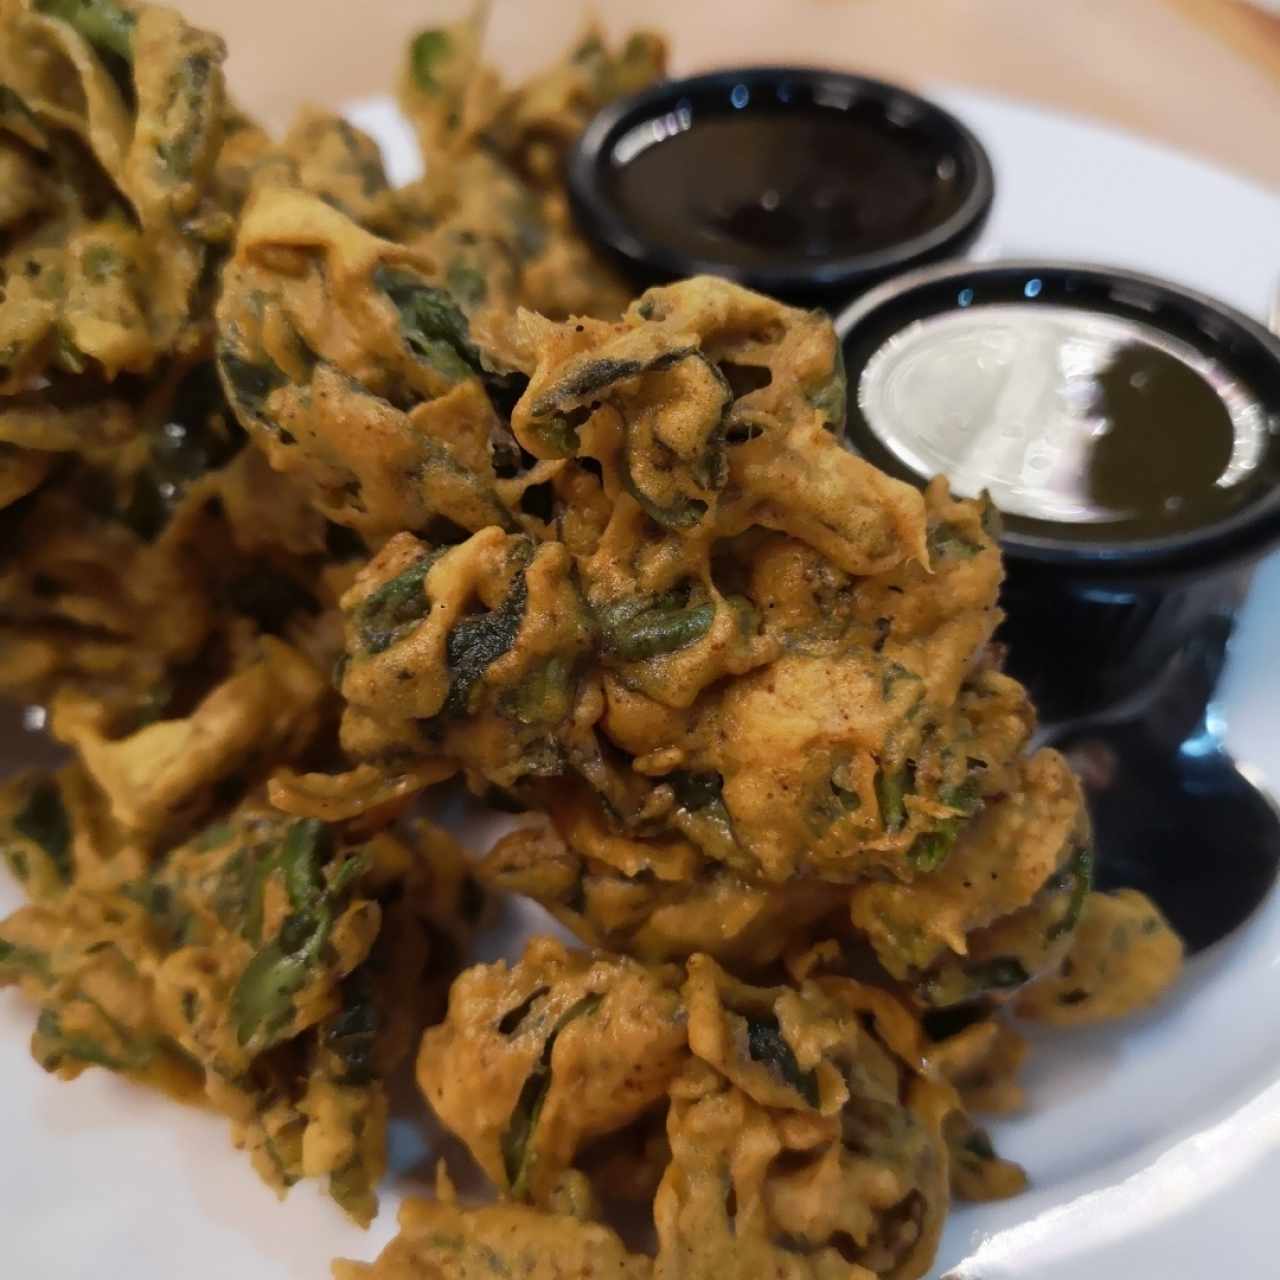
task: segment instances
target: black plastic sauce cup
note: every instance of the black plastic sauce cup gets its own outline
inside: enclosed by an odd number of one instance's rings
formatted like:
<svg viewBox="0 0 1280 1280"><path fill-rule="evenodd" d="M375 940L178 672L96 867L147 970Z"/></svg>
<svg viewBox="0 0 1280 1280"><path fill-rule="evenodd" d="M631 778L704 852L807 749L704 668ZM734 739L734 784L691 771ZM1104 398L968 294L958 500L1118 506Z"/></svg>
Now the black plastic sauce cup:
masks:
<svg viewBox="0 0 1280 1280"><path fill-rule="evenodd" d="M948 111L905 89L861 76L811 68L756 67L669 81L607 107L592 120L569 157L567 180L572 209L582 229L644 284L702 273L720 275L785 299L843 302L861 289L904 269L961 252L978 235L992 204L994 187L991 163L977 138Z"/></svg>
<svg viewBox="0 0 1280 1280"><path fill-rule="evenodd" d="M1253 564L1280 539L1280 339L1237 311L1203 295L1128 271L1059 263L1011 262L994 264L950 263L903 276L853 303L837 320L850 380L850 440L857 450L891 473L917 481L875 422L861 385L869 360L910 326L951 313L997 306L1035 311L1069 309L1157 331L1212 364L1264 417L1250 478L1236 505L1203 524L1166 533L1132 535L1050 520L1009 518L1002 541L1008 576L1004 595L1011 670L1027 683L1047 720L1066 720L1102 711L1151 686L1207 617L1234 612ZM1039 424L1030 423L1031 444Z"/></svg>

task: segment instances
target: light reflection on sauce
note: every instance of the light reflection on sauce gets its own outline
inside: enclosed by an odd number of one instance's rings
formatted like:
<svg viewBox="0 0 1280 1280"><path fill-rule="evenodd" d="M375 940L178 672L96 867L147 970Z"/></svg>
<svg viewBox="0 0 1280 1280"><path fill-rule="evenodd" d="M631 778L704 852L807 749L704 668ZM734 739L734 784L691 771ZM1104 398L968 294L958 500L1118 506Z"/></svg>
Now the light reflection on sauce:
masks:
<svg viewBox="0 0 1280 1280"><path fill-rule="evenodd" d="M1152 327L1119 317L1062 307L998 304L929 317L907 326L887 340L866 363L858 384L858 409L876 436L900 463L919 476L948 475L957 494L973 496L986 489L1000 509L1016 518L1072 524L1080 536L1155 536L1203 526L1239 507L1266 450L1267 421L1251 395L1215 361Z"/></svg>

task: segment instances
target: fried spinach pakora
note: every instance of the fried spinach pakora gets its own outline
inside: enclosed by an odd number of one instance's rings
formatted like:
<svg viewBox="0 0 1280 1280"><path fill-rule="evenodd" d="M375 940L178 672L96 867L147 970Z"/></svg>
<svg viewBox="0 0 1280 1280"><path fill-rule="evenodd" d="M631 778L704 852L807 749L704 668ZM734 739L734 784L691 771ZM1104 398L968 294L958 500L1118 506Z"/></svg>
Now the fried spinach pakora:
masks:
<svg viewBox="0 0 1280 1280"><path fill-rule="evenodd" d="M418 133L426 168L425 178L395 193L390 203L402 238L438 258L450 290L464 308L474 328L498 348L509 343L516 308L525 307L557 320L583 315L615 318L633 296L626 282L581 238L570 216L561 180L564 156L595 110L618 97L645 87L664 74L666 51L660 36L635 32L616 53L610 50L598 31L588 29L560 63L515 90L503 90L495 73L480 60L481 22L420 32L410 44L400 86L400 105Z"/></svg>
<svg viewBox="0 0 1280 1280"><path fill-rule="evenodd" d="M76 757L54 775L19 775L0 787L0 851L31 901L0 925L0 985L18 985L40 1008L32 1052L46 1068L68 1078L93 1064L211 1101L267 1182L281 1190L303 1177L321 1177L347 1213L367 1223L385 1161L386 1076L408 1053L447 989L482 899L455 845L438 830L390 831L400 809L384 801L343 826L291 818L263 798L269 775L336 757L337 700L327 676L343 645L337 603L367 549L359 537L334 524L248 440L217 379L214 301L244 199L280 161L266 136L225 101L222 42L162 8L114 1L7 0L0 9L0 279L0 691L43 704L49 729ZM351 163L329 121L305 118L282 146L286 161L304 153L300 183L330 198L349 191Z"/></svg>
<svg viewBox="0 0 1280 1280"><path fill-rule="evenodd" d="M645 965L609 952L576 953L548 938L531 941L520 963L479 966L456 979L445 1020L425 1035L418 1063L419 1085L439 1117L462 1140L508 1202L476 1211L408 1203L401 1234L368 1271L336 1263L336 1276L417 1274L414 1268L475 1266L510 1252L517 1274L560 1275L558 1253L532 1240L559 1224L570 1259L580 1233L603 1232L612 1266L634 1265L642 1274L686 1280L712 1276L919 1277L930 1267L951 1199L988 1200L1015 1195L1027 1185L1022 1168L997 1156L972 1111L1006 1111L1022 1104L1014 1079L1026 1046L1014 1030L971 1003L961 1029L926 1033L909 999L837 972L840 947L831 941L792 956L776 986L736 980L708 956L695 954L682 965ZM632 1197L652 1201L657 1235L655 1256L620 1255L621 1243L600 1224L605 1198ZM1132 919L1134 931L1153 937L1151 909L1129 895L1091 895L1084 911L1104 923L1075 943L1081 972L1101 970L1097 940L1115 918ZM1163 930L1150 951L1122 962L1145 997L1166 974L1178 944ZM466 1228L427 1234L422 1224L448 1221Z"/></svg>
<svg viewBox="0 0 1280 1280"><path fill-rule="evenodd" d="M623 1129L660 1103L687 1053L687 1019L678 994L683 976L677 967L649 968L621 957L568 952L561 944L545 937L531 943L520 963L510 970L503 964L469 970L454 983L447 1020L424 1036L418 1062L419 1083L439 1118L465 1141L485 1173L504 1193L545 1207L576 1193L563 1182L582 1146Z"/></svg>
<svg viewBox="0 0 1280 1280"><path fill-rule="evenodd" d="M704 951L746 968L765 966L844 910L891 977L912 984L925 1004L948 1004L1014 988L1061 961L1090 879L1089 837L1078 787L1055 752L1022 759L1035 719L1022 688L1000 673L993 643L1001 572L993 514L981 503L955 501L939 481L921 498L846 451L839 440L844 388L830 323L719 281L702 279L648 291L619 322L524 320L538 357L511 423L522 449L555 472L542 525L503 535L493 527L450 545L396 534L360 573L342 605L347 621L343 738L348 754L393 773L427 761L453 763L478 794L502 794L549 815L552 827L527 827L506 838L484 863L491 884L535 897L587 942L658 961ZM801 464L820 478L801 484Z"/></svg>
<svg viewBox="0 0 1280 1280"><path fill-rule="evenodd" d="M588 1175L605 1141L615 1163L636 1146L625 1134L665 1120L666 1141L649 1150L657 1168L655 1276L781 1275L920 1276L929 1264L948 1203L949 1159L943 1124L954 1113L971 1133L951 1084L928 1063L922 1034L910 1010L894 997L847 978L800 976L774 988L742 984L705 956L693 956L685 966L646 967L623 957L573 952L540 938L513 969L501 963L470 970L455 982L446 1021L425 1037L419 1063L419 1081L440 1118L463 1139L498 1187L515 1200L583 1218L597 1212ZM471 1230L498 1249L501 1226L476 1215ZM417 1256L407 1237L386 1258Z"/></svg>
<svg viewBox="0 0 1280 1280"><path fill-rule="evenodd" d="M110 816L84 814L83 781L70 777L21 779L7 784L3 852L37 899L0 924L0 985L17 984L41 1008L31 1050L41 1066L68 1079L94 1064L202 1095L231 1121L234 1145L247 1149L260 1176L280 1192L303 1177L325 1178L333 1199L361 1223L377 1209L374 1189L385 1167L386 1077L407 1054L442 994L449 956L463 946L476 899L461 853L441 831L423 831L410 843L384 831L363 840L314 820L293 820L252 798L149 865L121 854L109 877L82 864L107 842L77 821L88 815L110 830Z"/></svg>
<svg viewBox="0 0 1280 1280"><path fill-rule="evenodd" d="M579 954L543 938L512 965L463 971L420 1042L417 1077L431 1105L506 1199L462 1209L444 1177L437 1205L407 1203L401 1233L373 1266L336 1264L342 1279L500 1275L918 1277L928 1268L950 1200L1014 1195L1020 1167L998 1158L974 1114L1019 1106L1024 1046L1009 1015L1070 1026L1150 1005L1176 979L1182 945L1142 895L1091 891L1092 852L1079 786L1051 751L1028 754L1035 716L1023 689L1000 671L998 515L934 482L922 495L857 458L843 438L846 386L830 321L714 279L694 279L632 296L575 230L562 185L563 158L595 109L663 74L665 48L642 32L615 50L589 30L561 64L509 92L481 62L477 23L423 33L410 44L400 99L423 145L426 174L392 189L375 143L339 117L309 111L274 142L226 100L218 38L162 8L119 0L0 0L0 693L40 703L71 762L0 782L0 853L30 904L0 923L0 976L38 1006L34 1057L69 1078L92 1064L206 1099L279 1191L312 1177L359 1223L375 1213L389 1079L463 966L484 887L533 898L596 951ZM478 865L438 829L409 819L425 788L454 776L489 803L528 812ZM634 1254L602 1220L616 1200L652 1204L655 1257Z"/></svg>
<svg viewBox="0 0 1280 1280"><path fill-rule="evenodd" d="M504 430L481 381L482 355L470 342L465 318L446 290L431 283L435 263L424 255L371 234L319 196L297 188L273 183L256 189L249 199L219 306L219 368L230 404L274 468L302 483L313 506L329 518L378 541L399 530L422 530L438 519L448 528L518 527L512 509L520 494L504 492L491 460L491 441Z"/></svg>
<svg viewBox="0 0 1280 1280"><path fill-rule="evenodd" d="M604 1224L584 1221L569 1214L547 1214L519 1204L502 1203L466 1209L443 1197L435 1201L406 1200L399 1209L399 1233L372 1265L339 1260L333 1266L333 1280L420 1280L446 1276L453 1280L488 1280L495 1275L521 1280L649 1280L652 1272L648 1258L628 1253L621 1239Z"/></svg>
<svg viewBox="0 0 1280 1280"><path fill-rule="evenodd" d="M218 164L226 111L221 64L226 54L221 39L188 26L174 11L155 6L125 6L110 0L75 5L48 0L6 0L0 11L0 153L13 184L4 213L5 306L0 311L0 441L61 450L122 441L134 423L129 397L112 394L119 376L149 374L163 362L196 357L211 335L210 305L218 256L234 230L234 196L219 183Z"/></svg>
<svg viewBox="0 0 1280 1280"><path fill-rule="evenodd" d="M267 139L225 102L220 39L189 27L172 11L105 0L82 4L8 0L0 9L0 154L16 180L0 232L0 498L4 553L0 558L0 690L41 701L70 685L153 717L164 711L165 690L187 681L192 666L226 669L227 623L239 616L276 635L296 625L316 641L325 628L310 625L335 599L325 520L276 480L271 511L263 515L263 459L242 454L244 432L221 396L213 363L213 300L247 184L243 176ZM326 642L311 646L320 661L333 661Z"/></svg>
<svg viewBox="0 0 1280 1280"><path fill-rule="evenodd" d="M1110 918L1125 903L1091 892L1091 841L1079 786L1054 751L1026 754L1035 718L1022 688L999 671L995 514L983 504L953 500L941 481L920 500L844 451L842 376L828 325L720 282L697 280L646 293L619 321L521 322L535 357L510 426L524 452L553 466L542 528L434 545L429 539L391 539L342 603L347 618L343 745L390 774L445 755L479 795L498 792L544 814L507 835L481 864L488 884L538 899L589 944L619 951L567 964L564 951L537 943L524 963L466 973L455 985L447 1021L424 1038L419 1080L439 1114L499 1189L549 1212L595 1218L604 1195L653 1193L659 1275L920 1276L929 1267L950 1197L987 1200L1017 1193L1026 1176L996 1153L966 1108L1009 1109L1024 1046L993 1010L1025 988L1019 1008L1037 1012L1037 979L1059 985L1079 967L1077 1004L1105 969L1098 942L1075 936L1081 918ZM1133 976L1116 1001L1137 1006L1170 980L1181 950L1166 929L1147 929L1140 951L1114 967ZM539 600L518 575L550 542L557 548L555 588ZM685 964L675 1017L670 966L652 969L650 995L615 996L643 972L635 962ZM920 1014L933 1006L970 1019L953 1033L925 1034ZM781 960L794 986L747 985L716 960L761 983ZM401 1242L397 1265L434 1256Z"/></svg>
<svg viewBox="0 0 1280 1280"><path fill-rule="evenodd" d="M1125 1016L1150 1006L1176 981L1183 954L1183 944L1154 905L1140 893L1130 889L1107 894L1091 893L1085 900L1072 945L1055 970L1020 995L1015 1006L1019 1016L1057 1026L1088 1025Z"/></svg>

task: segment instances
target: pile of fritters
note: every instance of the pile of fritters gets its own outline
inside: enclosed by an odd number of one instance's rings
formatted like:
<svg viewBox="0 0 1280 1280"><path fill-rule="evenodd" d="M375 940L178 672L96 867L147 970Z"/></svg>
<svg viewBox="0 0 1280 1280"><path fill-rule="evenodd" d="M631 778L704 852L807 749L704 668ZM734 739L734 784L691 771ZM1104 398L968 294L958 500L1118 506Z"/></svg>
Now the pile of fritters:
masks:
<svg viewBox="0 0 1280 1280"><path fill-rule="evenodd" d="M218 39L171 12L121 0L0 0L0 692L42 707L72 761L53 774L23 773L0 792L0 848L31 903L0 924L0 967L40 1008L33 1051L47 1069L72 1077L89 1064L204 1095L272 1186L316 1176L359 1222L374 1214L384 1164L388 1077L446 1008L488 890L540 902L590 950L536 940L514 966L480 966L458 976L442 1023L426 1032L417 1062L422 1092L501 1193L500 1204L460 1208L443 1169L438 1204L409 1204L376 1276L919 1277L928 1268L951 1197L1000 1197L1021 1188L969 1115L1017 1106L1022 1044L1001 1009L1069 1025L1150 1004L1177 974L1182 947L1136 893L1094 894L1081 791L1051 751L1027 754L1034 722L1024 690L1000 671L998 514L986 503L921 493L865 463L843 436L847 392L830 321L707 277L650 289L631 302L629 287L572 228L560 179L564 152L602 103L660 76L663 42L646 34L612 52L593 32L557 68L507 92L479 61L476 24L422 33L411 43L401 104L418 128L425 178L394 191L375 145L341 119L308 112L275 143L225 100ZM456 776L476 796L520 814L508 836L474 864L413 811L427 789ZM605 1223L619 1201L653 1204L654 1257L630 1252Z"/></svg>

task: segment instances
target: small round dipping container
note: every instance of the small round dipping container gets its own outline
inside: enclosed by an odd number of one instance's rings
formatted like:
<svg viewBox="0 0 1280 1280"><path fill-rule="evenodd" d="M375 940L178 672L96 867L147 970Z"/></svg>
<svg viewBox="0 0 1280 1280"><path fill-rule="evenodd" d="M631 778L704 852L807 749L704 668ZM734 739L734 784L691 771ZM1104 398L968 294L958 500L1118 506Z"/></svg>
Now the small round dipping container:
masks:
<svg viewBox="0 0 1280 1280"><path fill-rule="evenodd" d="M868 293L838 318L849 377L850 440L855 448L890 473L914 480L945 473L962 497L988 491L1003 514L1012 667L1028 680L1050 719L1084 714L1127 697L1162 670L1204 608L1215 608L1245 568L1280 539L1280 340L1246 316L1195 292L1126 271L1057 263L945 264L909 274Z"/></svg>
<svg viewBox="0 0 1280 1280"><path fill-rule="evenodd" d="M586 129L569 159L568 188L575 215L585 233L608 250L639 280L654 281L709 272L790 299L846 297L894 273L962 251L980 230L992 203L994 182L989 158L973 134L950 113L907 90L852 74L810 69L765 67L722 72L669 82L605 108Z"/></svg>

